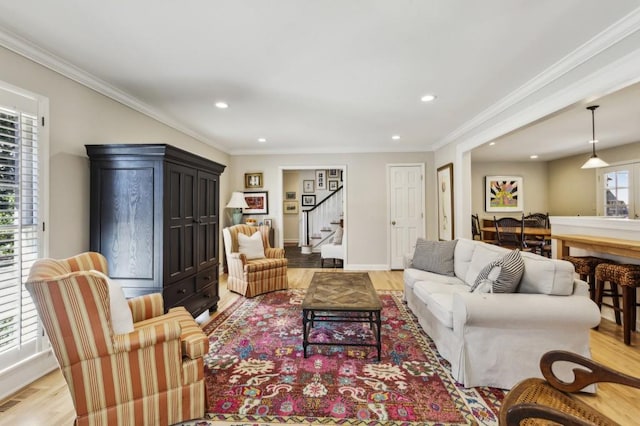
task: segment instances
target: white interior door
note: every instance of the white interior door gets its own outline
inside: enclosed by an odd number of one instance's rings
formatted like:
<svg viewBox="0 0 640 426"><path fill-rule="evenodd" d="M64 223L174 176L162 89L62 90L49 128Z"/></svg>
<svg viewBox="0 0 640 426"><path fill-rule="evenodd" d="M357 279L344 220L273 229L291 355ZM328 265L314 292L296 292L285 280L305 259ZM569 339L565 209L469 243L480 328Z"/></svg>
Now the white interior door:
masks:
<svg viewBox="0 0 640 426"><path fill-rule="evenodd" d="M424 165L407 164L409 165L388 165L389 211L390 243L390 269L403 269L403 256L414 251L417 237L424 237Z"/></svg>

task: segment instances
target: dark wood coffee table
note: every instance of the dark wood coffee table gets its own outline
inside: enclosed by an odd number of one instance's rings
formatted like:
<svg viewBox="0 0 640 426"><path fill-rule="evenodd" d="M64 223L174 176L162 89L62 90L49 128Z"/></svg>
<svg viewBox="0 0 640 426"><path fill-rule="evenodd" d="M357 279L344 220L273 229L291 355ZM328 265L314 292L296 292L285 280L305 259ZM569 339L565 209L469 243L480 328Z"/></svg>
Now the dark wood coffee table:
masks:
<svg viewBox="0 0 640 426"><path fill-rule="evenodd" d="M302 304L303 320L303 343L304 357L307 358L307 346L314 345L368 346L377 348L377 360L381 360L381 314L382 304L373 286L367 273L330 273L316 272L313 278ZM375 337L375 343L346 341L334 342L319 342L309 341L310 332L316 322L368 323Z"/></svg>

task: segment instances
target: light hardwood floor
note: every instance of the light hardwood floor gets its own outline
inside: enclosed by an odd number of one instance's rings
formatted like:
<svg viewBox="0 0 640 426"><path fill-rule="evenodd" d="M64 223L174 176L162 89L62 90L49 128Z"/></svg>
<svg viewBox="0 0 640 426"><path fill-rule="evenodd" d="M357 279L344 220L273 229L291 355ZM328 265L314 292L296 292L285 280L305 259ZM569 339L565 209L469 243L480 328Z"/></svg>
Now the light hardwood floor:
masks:
<svg viewBox="0 0 640 426"><path fill-rule="evenodd" d="M60 371L54 371L23 389L0 403L0 425L72 425L74 416L72 401ZM631 346L623 345L621 328L611 321L603 320L599 330L591 332L592 353L595 360L627 374L640 377L640 338L634 333ZM640 411L637 407L640 396L640 390L608 384L600 384L597 395L580 395L579 397L621 424L628 425L638 424L638 415ZM379 290L402 290L402 271L375 271L370 273L374 287ZM291 288L307 288L315 271L332 271L326 269L289 269L289 282ZM239 296L226 290L226 276L221 276L219 312L234 302ZM216 315L215 312L210 318L205 315L197 320L205 322ZM335 272L343 272L340 268Z"/></svg>

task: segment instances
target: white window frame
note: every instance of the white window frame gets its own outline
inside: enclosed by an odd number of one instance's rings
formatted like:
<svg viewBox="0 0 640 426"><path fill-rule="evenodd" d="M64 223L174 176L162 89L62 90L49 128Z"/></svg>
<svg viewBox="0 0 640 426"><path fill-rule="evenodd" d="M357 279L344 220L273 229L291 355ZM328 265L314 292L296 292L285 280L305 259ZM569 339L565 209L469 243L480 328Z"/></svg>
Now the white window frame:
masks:
<svg viewBox="0 0 640 426"><path fill-rule="evenodd" d="M640 160L636 161L616 164L598 169L596 182L597 188L597 193L596 197L597 207L596 211L598 216L606 216L606 199L605 194L606 188L604 176L609 173L623 171L628 171L629 175L629 189L628 212L628 218L632 219L636 219L640 217Z"/></svg>
<svg viewBox="0 0 640 426"><path fill-rule="evenodd" d="M47 257L49 252L49 233L46 227L49 217L49 100L45 97L2 81L0 81L0 105L6 108L37 116L38 126L38 241L38 257ZM37 379L57 367L57 363L53 355L47 338L39 330L37 339L25 345L0 355L0 399L4 398Z"/></svg>

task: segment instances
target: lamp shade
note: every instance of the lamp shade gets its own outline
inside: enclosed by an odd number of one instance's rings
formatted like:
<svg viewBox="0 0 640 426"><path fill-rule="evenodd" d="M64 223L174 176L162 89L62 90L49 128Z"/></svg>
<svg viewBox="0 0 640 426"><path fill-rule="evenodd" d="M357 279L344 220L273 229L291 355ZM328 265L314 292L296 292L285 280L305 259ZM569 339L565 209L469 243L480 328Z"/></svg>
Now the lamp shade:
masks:
<svg viewBox="0 0 640 426"><path fill-rule="evenodd" d="M608 166L609 164L604 161L596 155L592 155L581 167L582 169L586 169L604 167Z"/></svg>
<svg viewBox="0 0 640 426"><path fill-rule="evenodd" d="M244 195L242 192L233 192L230 200L226 206L226 208L249 208L249 207L245 200Z"/></svg>

